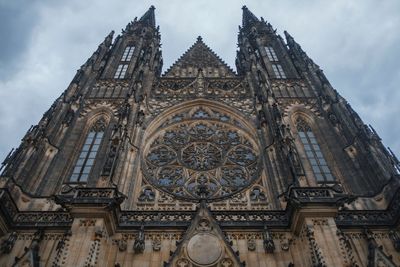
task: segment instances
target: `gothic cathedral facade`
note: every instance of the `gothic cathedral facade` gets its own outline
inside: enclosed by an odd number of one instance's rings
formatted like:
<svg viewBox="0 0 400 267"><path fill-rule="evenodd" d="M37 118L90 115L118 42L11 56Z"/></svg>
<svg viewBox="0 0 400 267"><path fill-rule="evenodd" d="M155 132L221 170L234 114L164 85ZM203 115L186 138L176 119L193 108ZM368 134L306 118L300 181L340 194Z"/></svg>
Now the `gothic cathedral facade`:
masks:
<svg viewBox="0 0 400 267"><path fill-rule="evenodd" d="M365 125L349 104L331 85L321 70L286 31L284 40L271 25L244 7L242 24L239 28L236 72L221 60L200 38L163 74L159 30L156 26L153 6L139 19L135 19L114 39L112 31L77 73L68 87L43 116L38 125L31 127L23 138L20 146L9 154L3 163L0 181L0 266L43 266L180 267L277 266L281 267L400 266L400 204L399 161L391 151L385 147L372 127Z"/></svg>

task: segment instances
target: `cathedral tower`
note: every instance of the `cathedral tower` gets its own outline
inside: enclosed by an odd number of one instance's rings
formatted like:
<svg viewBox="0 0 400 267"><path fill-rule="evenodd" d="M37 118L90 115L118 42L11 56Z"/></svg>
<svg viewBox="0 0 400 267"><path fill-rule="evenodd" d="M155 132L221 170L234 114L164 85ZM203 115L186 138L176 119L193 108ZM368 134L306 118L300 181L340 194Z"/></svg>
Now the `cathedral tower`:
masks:
<svg viewBox="0 0 400 267"><path fill-rule="evenodd" d="M0 266L185 266L189 267L258 266L399 266L400 232L398 228L400 214L399 161L391 151L382 145L381 140L372 127L365 124L347 102L331 85L318 65L313 62L289 33L284 31L286 42L267 21L258 18L244 5L242 23L239 27L236 73L200 37L163 75L160 33L155 21L155 10L153 6L140 18L130 22L118 37L112 31L79 70L68 87L43 116L39 123L29 129L18 148L10 152L3 164L0 182Z"/></svg>

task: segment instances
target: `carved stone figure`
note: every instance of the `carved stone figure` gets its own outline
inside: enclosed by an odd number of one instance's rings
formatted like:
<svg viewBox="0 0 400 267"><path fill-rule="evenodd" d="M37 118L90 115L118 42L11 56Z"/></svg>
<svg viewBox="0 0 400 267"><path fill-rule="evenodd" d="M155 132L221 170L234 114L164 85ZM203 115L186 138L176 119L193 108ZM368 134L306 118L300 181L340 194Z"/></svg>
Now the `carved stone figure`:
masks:
<svg viewBox="0 0 400 267"><path fill-rule="evenodd" d="M247 241L248 250L251 251L255 251L256 249L256 242L254 238L250 239Z"/></svg>
<svg viewBox="0 0 400 267"><path fill-rule="evenodd" d="M137 235L137 237L135 239L133 247L135 253L143 253L143 252L145 248L145 241L144 226L141 226L141 228Z"/></svg>
<svg viewBox="0 0 400 267"><path fill-rule="evenodd" d="M152 245L153 251L160 251L161 249L161 240L158 238L156 238L152 240Z"/></svg>
<svg viewBox="0 0 400 267"><path fill-rule="evenodd" d="M118 247L119 251L123 252L126 251L127 247L127 241L123 239L119 239L121 240L118 240Z"/></svg>
<svg viewBox="0 0 400 267"><path fill-rule="evenodd" d="M268 226L264 226L263 237L263 244L264 248L267 253L273 253L275 249L275 245L273 240L272 235L267 227Z"/></svg>

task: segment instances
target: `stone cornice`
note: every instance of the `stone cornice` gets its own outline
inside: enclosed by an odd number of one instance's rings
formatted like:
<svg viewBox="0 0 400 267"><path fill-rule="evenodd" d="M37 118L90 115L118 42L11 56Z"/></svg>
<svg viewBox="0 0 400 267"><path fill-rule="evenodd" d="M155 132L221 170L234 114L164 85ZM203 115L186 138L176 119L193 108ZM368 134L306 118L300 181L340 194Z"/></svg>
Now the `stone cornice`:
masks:
<svg viewBox="0 0 400 267"><path fill-rule="evenodd" d="M71 227L74 218L104 218L110 226L106 227L112 231L135 230L144 225L148 228L175 228L184 229L189 226L196 211L129 211L119 209L124 197L115 188L77 188L73 193L66 196L62 195L55 198L57 203L64 207L64 210L56 211L20 211L7 188L0 188L0 223L3 231L16 230L24 230L41 228L50 230L67 229ZM291 229L298 219L298 213L302 216L324 216L324 214L314 214L322 209L331 211L327 216L334 217L338 228L379 228L386 227L391 228L397 225L400 215L400 190L397 191L386 210L339 210L339 206L350 199L345 195L330 188L314 187L316 188L293 188L289 191L287 208L283 210L261 211L211 211L212 215L222 228L249 228L261 228L266 224L269 228L286 229Z"/></svg>

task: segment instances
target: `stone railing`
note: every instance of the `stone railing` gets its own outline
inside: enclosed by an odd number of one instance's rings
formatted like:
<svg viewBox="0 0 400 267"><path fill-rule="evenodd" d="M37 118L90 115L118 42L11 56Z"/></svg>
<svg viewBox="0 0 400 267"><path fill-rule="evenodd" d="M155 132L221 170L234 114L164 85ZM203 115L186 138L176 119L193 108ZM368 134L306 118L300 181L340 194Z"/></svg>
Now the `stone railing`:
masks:
<svg viewBox="0 0 400 267"><path fill-rule="evenodd" d="M11 196L10 192L5 188L0 188L0 208L2 215L3 219L10 228L27 228L31 227L50 228L61 228L70 227L72 223L72 218L68 212L62 211L35 211L31 212L25 211L19 211Z"/></svg>
<svg viewBox="0 0 400 267"><path fill-rule="evenodd" d="M66 207L66 210L52 211L19 211L8 189L2 188L0 192L0 219L12 229L45 228L51 228L58 229L71 227L73 219L69 208L82 206L99 208L109 213L117 228L123 229L136 228L144 225L148 227L161 227L184 228L189 226L195 215L195 211L120 211L120 204L125 197L114 188L76 188L67 195L57 196L56 200ZM351 198L330 188L322 188L291 188L288 193L288 206L285 210L259 211L211 211L212 215L221 227L252 227L259 228L265 226L283 228L289 228L294 211L308 204L315 205L340 206ZM364 227L394 227L398 223L400 215L400 189L394 196L387 210L338 210L335 220L339 228Z"/></svg>
<svg viewBox="0 0 400 267"><path fill-rule="evenodd" d="M400 187L394 195L387 209L385 210L344 210L340 211L335 219L338 226L341 227L358 227L362 226L369 227L390 226L393 227L398 224L400 216Z"/></svg>
<svg viewBox="0 0 400 267"><path fill-rule="evenodd" d="M191 222L195 215L195 211L122 211L119 216L118 221L120 227L128 227L145 225L147 227L158 226L156 227L165 226L179 226L185 226L185 227L189 226Z"/></svg>
<svg viewBox="0 0 400 267"><path fill-rule="evenodd" d="M83 188L74 188L69 192L65 194L62 194L55 196L56 203L57 203L63 206L67 205L71 205L76 204L74 205L85 204L89 205L98 204L110 204L115 203L119 205L123 201L125 197L115 188L87 188L81 187Z"/></svg>

